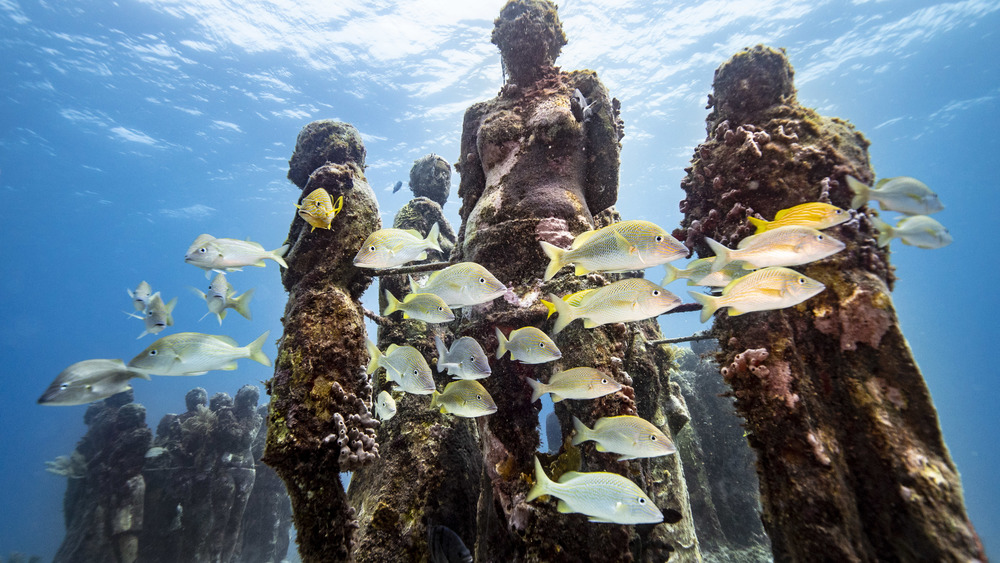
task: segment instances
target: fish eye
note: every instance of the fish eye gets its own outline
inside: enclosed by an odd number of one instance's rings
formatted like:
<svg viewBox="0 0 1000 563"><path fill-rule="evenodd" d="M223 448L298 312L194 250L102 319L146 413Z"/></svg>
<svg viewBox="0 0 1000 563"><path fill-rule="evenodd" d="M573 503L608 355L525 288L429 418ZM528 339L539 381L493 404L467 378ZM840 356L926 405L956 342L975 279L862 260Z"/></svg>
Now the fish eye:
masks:
<svg viewBox="0 0 1000 563"><path fill-rule="evenodd" d="M805 284L806 282L805 278L804 277L800 277L798 280L798 283L801 284Z"/></svg>
<svg viewBox="0 0 1000 563"><path fill-rule="evenodd" d="M661 242L664 240L663 236L659 235L658 234L655 238L656 243L657 242Z"/></svg>
<svg viewBox="0 0 1000 563"><path fill-rule="evenodd" d="M470 361L474 361L475 360L475 356L470 356Z"/></svg>
<svg viewBox="0 0 1000 563"><path fill-rule="evenodd" d="M545 348L545 344L544 342L540 342L539 344L540 348Z"/></svg>
<svg viewBox="0 0 1000 563"><path fill-rule="evenodd" d="M376 247L373 245L369 247L369 250L373 252L376 250Z"/></svg>
<svg viewBox="0 0 1000 563"><path fill-rule="evenodd" d="M419 375L419 374L418 370L414 369L413 372L413 373L415 376Z"/></svg>
<svg viewBox="0 0 1000 563"><path fill-rule="evenodd" d="M150 356L154 356L157 355L157 350L155 349L151 350L150 349L149 354Z"/></svg>
<svg viewBox="0 0 1000 563"><path fill-rule="evenodd" d="M821 234L822 235L817 235L817 240L824 240L824 236Z"/></svg>
<svg viewBox="0 0 1000 563"><path fill-rule="evenodd" d="M203 248L199 248L198 252L203 253L203 254L207 252L207 248L205 247L201 247Z"/></svg>
<svg viewBox="0 0 1000 563"><path fill-rule="evenodd" d="M486 283L486 282L485 278L481 277L480 279L479 277L479 283Z"/></svg>
<svg viewBox="0 0 1000 563"><path fill-rule="evenodd" d="M834 215L839 215L843 213L843 210L839 209L837 209L834 213L836 214Z"/></svg>
<svg viewBox="0 0 1000 563"><path fill-rule="evenodd" d="M607 384L608 382L607 378L602 378L601 383L603 384Z"/></svg>
<svg viewBox="0 0 1000 563"><path fill-rule="evenodd" d="M70 386L66 383L64 383L60 385L60 389L63 390L67 389Z"/></svg>
<svg viewBox="0 0 1000 563"><path fill-rule="evenodd" d="M652 296L658 296L660 295L660 291L658 290L653 290L652 294L654 295Z"/></svg>
<svg viewBox="0 0 1000 563"><path fill-rule="evenodd" d="M443 307L440 307L439 305L438 310L439 311L443 311Z"/></svg>
<svg viewBox="0 0 1000 563"><path fill-rule="evenodd" d="M482 400L482 396L478 394L476 396L477 400Z"/></svg>
<svg viewBox="0 0 1000 563"><path fill-rule="evenodd" d="M657 439L655 435L651 435L650 438L652 441L656 441Z"/></svg>
<svg viewBox="0 0 1000 563"><path fill-rule="evenodd" d="M640 505L644 505L646 501L646 499L639 496L638 501Z"/></svg>

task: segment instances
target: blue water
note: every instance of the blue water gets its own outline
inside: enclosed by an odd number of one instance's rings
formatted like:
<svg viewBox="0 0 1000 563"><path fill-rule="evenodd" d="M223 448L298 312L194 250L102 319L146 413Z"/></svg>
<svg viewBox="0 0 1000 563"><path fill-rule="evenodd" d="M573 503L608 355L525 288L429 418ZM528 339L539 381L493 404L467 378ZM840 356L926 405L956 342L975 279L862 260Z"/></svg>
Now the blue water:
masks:
<svg viewBox="0 0 1000 563"><path fill-rule="evenodd" d="M0 352L4 358L0 453L0 554L19 551L51 558L61 540L64 479L44 472L44 461L69 454L84 431L82 407L41 407L35 401L53 377L67 365L86 358L132 358L155 338L136 339L143 324L122 314L131 307L125 290L146 279L167 298L179 296L173 329L229 334L243 345L268 329L277 338L285 297L275 265L233 273L228 279L240 291L256 287L252 322L232 313L220 328L189 288L208 286L202 271L183 263L182 254L198 234L252 239L271 249L283 243L299 191L284 178L297 133L313 118L349 121L363 133L368 151L367 177L377 192L387 223L411 192L390 193L396 180L406 181L412 161L432 151L456 161L464 107L494 96L502 82L499 56L488 37L502 2L457 2L447 10L430 10L426 2L243 2L238 9L204 1L49 2L0 0L0 230L4 256L0 287ZM646 218L671 229L679 223L680 180L695 145L704 138L705 102L716 66L742 47L761 42L788 48L802 103L851 121L872 140L871 160L879 176L914 175L936 190L948 208L935 217L948 226L956 242L933 252L892 243L898 280L893 297L907 337L932 391L948 446L962 474L969 513L989 551L1000 544L1000 490L994 477L1000 457L995 409L997 323L991 293L999 272L995 231L998 194L1000 99L1000 1L931 2L858 0L852 3L787 0L769 2L647 3L612 10L595 1L569 0L559 9L569 41L558 63L565 69L593 68L621 103L626 130L622 153L620 210L625 218ZM135 382L135 393L153 427L163 414L183 410L183 393L195 385L232 394L243 384L266 381L272 370L247 361L236 371ZM700 329L696 314L668 316L662 323L666 336L684 336ZM457 174L446 212L457 228Z"/></svg>

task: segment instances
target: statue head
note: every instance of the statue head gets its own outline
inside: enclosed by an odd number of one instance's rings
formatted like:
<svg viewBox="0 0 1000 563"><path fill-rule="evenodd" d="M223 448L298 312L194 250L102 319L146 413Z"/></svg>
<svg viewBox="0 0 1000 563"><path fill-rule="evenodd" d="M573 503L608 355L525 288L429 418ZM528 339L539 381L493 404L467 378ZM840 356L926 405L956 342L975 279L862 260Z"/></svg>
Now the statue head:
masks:
<svg viewBox="0 0 1000 563"><path fill-rule="evenodd" d="M491 41L499 47L505 68L509 74L509 81L518 84L527 84L533 82L542 75L545 70L552 68L561 48L567 41L557 14L557 6L549 0L509 0L501 10L500 16L496 19Z"/></svg>

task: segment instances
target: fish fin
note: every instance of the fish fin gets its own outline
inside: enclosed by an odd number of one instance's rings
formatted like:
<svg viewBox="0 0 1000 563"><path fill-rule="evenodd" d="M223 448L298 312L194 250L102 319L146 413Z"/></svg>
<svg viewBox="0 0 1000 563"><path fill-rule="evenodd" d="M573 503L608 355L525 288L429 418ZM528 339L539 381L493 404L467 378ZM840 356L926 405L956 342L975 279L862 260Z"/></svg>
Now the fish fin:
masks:
<svg viewBox="0 0 1000 563"><path fill-rule="evenodd" d="M207 296L204 292L194 287L190 287L189 285L189 289L197 295L203 300L207 300Z"/></svg>
<svg viewBox="0 0 1000 563"><path fill-rule="evenodd" d="M262 258L262 259L255 263L249 265L251 266L258 267L262 267L260 268L266 267L265 259Z"/></svg>
<svg viewBox="0 0 1000 563"><path fill-rule="evenodd" d="M416 260L426 260L428 255L426 251L422 251L416 258Z"/></svg>
<svg viewBox="0 0 1000 563"><path fill-rule="evenodd" d="M589 230L591 231L586 231L576 236L571 244L571 249L575 249L579 248L591 238L599 230Z"/></svg>
<svg viewBox="0 0 1000 563"><path fill-rule="evenodd" d="M700 322L704 323L708 321L719 307L718 302L718 298L705 294L692 291L688 291L689 295L697 302L702 305L702 309L701 313Z"/></svg>
<svg viewBox="0 0 1000 563"><path fill-rule="evenodd" d="M440 229L439 225L436 221L431 227L426 238L424 239L426 244L428 245L428 248L436 250L440 253L442 251L439 243Z"/></svg>
<svg viewBox="0 0 1000 563"><path fill-rule="evenodd" d="M571 513L575 512L566 502L560 499L557 504L557 511L560 513Z"/></svg>
<svg viewBox="0 0 1000 563"><path fill-rule="evenodd" d="M438 398L440 394L436 389L432 392L431 397L430 408L434 408L438 406ZM441 411L444 412L443 405Z"/></svg>
<svg viewBox="0 0 1000 563"><path fill-rule="evenodd" d="M548 392L547 385L540 382L534 379L530 378L526 378L526 380L532 389L532 393L530 402L533 403L538 400L539 400L541 396Z"/></svg>
<svg viewBox="0 0 1000 563"><path fill-rule="evenodd" d="M288 266L284 258L289 249L289 245L285 244L269 253L269 257L279 264L281 267L288 268Z"/></svg>
<svg viewBox="0 0 1000 563"><path fill-rule="evenodd" d="M733 307L729 307L728 311L728 315L731 316L737 316L745 314L748 311L744 311L740 309Z"/></svg>
<svg viewBox="0 0 1000 563"><path fill-rule="evenodd" d="M555 393L550 392L550 396L551 400L555 403L564 400L564 397Z"/></svg>
<svg viewBox="0 0 1000 563"><path fill-rule="evenodd" d="M378 361L382 356L382 354L374 342L367 338L366 343L367 349L370 355L370 360L367 369L367 374L371 374L378 369Z"/></svg>
<svg viewBox="0 0 1000 563"><path fill-rule="evenodd" d="M224 319L226 312L224 309L222 312L216 314L218 322L221 327L222 324L222 320Z"/></svg>
<svg viewBox="0 0 1000 563"><path fill-rule="evenodd" d="M870 188L849 174L845 178L848 186L854 194L851 203L851 208L856 209L860 208L868 202L870 198ZM876 188L882 185L883 180L876 184Z"/></svg>
<svg viewBox="0 0 1000 563"><path fill-rule="evenodd" d="M210 279L211 275L211 273L215 270L211 269L206 269L205 272L205 277L206 279Z"/></svg>
<svg viewBox="0 0 1000 563"><path fill-rule="evenodd" d="M333 207L333 212L332 217L335 218L338 213L342 210L344 201L343 196L340 196L337 200Z"/></svg>
<svg viewBox="0 0 1000 563"><path fill-rule="evenodd" d="M585 275L591 272L592 271L583 266L578 264L575 265L574 275L579 276Z"/></svg>
<svg viewBox="0 0 1000 563"><path fill-rule="evenodd" d="M585 318L583 322L584 328L591 329L601 325L589 318Z"/></svg>
<svg viewBox="0 0 1000 563"><path fill-rule="evenodd" d="M255 292L255 288L251 288L239 296L232 299L234 303L233 309L239 314L248 320L252 320L252 315L249 306L251 300Z"/></svg>
<svg viewBox="0 0 1000 563"><path fill-rule="evenodd" d="M438 356L436 364L439 373L445 370L444 362L447 352L444 342L440 335L436 334L434 336L435 345Z"/></svg>
<svg viewBox="0 0 1000 563"><path fill-rule="evenodd" d="M123 312L124 314L129 317L138 319L143 320L145 318L137 314L124 311Z"/></svg>
<svg viewBox="0 0 1000 563"><path fill-rule="evenodd" d="M882 187L882 186L891 180L896 178L884 178L875 183L875 189L878 189Z"/></svg>
<svg viewBox="0 0 1000 563"><path fill-rule="evenodd" d="M525 498L526 502L529 502L543 495L547 495L552 482L545 473L545 472L536 455L534 458L535 482Z"/></svg>
<svg viewBox="0 0 1000 563"><path fill-rule="evenodd" d="M186 372L182 374L177 374L175 375L196 376L203 375L209 372L205 371L199 371L197 372Z"/></svg>
<svg viewBox="0 0 1000 563"><path fill-rule="evenodd" d="M550 318L556 311L556 309L553 303L547 300L541 299L541 303L545 305L547 309L547 314L546 319Z"/></svg>
<svg viewBox="0 0 1000 563"><path fill-rule="evenodd" d="M566 264L563 262L565 250L549 243L545 241L539 241L543 251L550 261L544 273L543 281L549 281Z"/></svg>
<svg viewBox="0 0 1000 563"><path fill-rule="evenodd" d="M499 328L495 327L495 331L498 343L498 348L496 354L496 359L501 359L507 352L507 347L508 341L500 330Z"/></svg>
<svg viewBox="0 0 1000 563"><path fill-rule="evenodd" d="M236 370L238 366L236 362L234 361L218 369L227 371Z"/></svg>
<svg viewBox="0 0 1000 563"><path fill-rule="evenodd" d="M578 445L591 439L590 434L590 429L575 416L573 416L573 425L576 433L572 440L572 445Z"/></svg>
<svg viewBox="0 0 1000 563"><path fill-rule="evenodd" d="M634 459L637 459L637 457L632 455L623 455L619 457L617 461L621 462L622 461L626 461Z"/></svg>
<svg viewBox="0 0 1000 563"><path fill-rule="evenodd" d="M731 250L718 242L708 237L704 237L706 242L715 254L715 258L712 262L710 273L715 273L723 269L726 265L732 261L730 254Z"/></svg>
<svg viewBox="0 0 1000 563"><path fill-rule="evenodd" d="M680 271L680 270L671 264L665 264L666 274L665 276L659 285L663 287L676 280Z"/></svg>
<svg viewBox="0 0 1000 563"><path fill-rule="evenodd" d="M169 302L165 304L165 309L168 314L172 312L172 311L176 305L178 298L174 296Z"/></svg>
<svg viewBox="0 0 1000 563"><path fill-rule="evenodd" d="M132 372L135 373L134 378L143 379L149 381L152 379L149 373L148 373L134 369L131 369Z"/></svg>
<svg viewBox="0 0 1000 563"><path fill-rule="evenodd" d="M788 208L780 210L775 214L774 220L776 221L782 218L788 214L794 207L792 208ZM765 224L768 223L767 221L757 220ZM752 223L756 224L753 220Z"/></svg>
<svg viewBox="0 0 1000 563"><path fill-rule="evenodd" d="M394 312L398 311L401 304L399 300L387 289L383 292L386 298L387 304L383 313L386 317ZM404 313L404 319L406 316Z"/></svg>
<svg viewBox="0 0 1000 563"><path fill-rule="evenodd" d="M573 308L564 300L550 294L549 299L558 314L558 317L554 325L552 334L554 335L560 332L571 322L576 318Z"/></svg>
<svg viewBox="0 0 1000 563"><path fill-rule="evenodd" d="M878 231L877 238L877 243L879 247L883 247L887 245L895 235L893 227L876 216L872 215L870 219L874 227Z"/></svg>
<svg viewBox="0 0 1000 563"><path fill-rule="evenodd" d="M597 443L595 447L596 450L600 452L605 452L609 451L602 445L603 444Z"/></svg>
<svg viewBox="0 0 1000 563"><path fill-rule="evenodd" d="M249 357L250 359L268 367L272 366L270 359L266 356L262 350L263 345L269 335L270 331L268 330L248 345L247 347L250 353Z"/></svg>
<svg viewBox="0 0 1000 563"><path fill-rule="evenodd" d="M149 331L145 330L135 339L140 339L147 335L147 334L151 334Z"/></svg>
<svg viewBox="0 0 1000 563"><path fill-rule="evenodd" d="M769 222L765 220L754 217L747 217L748 221L757 228L754 234L758 234L767 231L768 229ZM775 217L776 222L785 212L785 210L781 210Z"/></svg>

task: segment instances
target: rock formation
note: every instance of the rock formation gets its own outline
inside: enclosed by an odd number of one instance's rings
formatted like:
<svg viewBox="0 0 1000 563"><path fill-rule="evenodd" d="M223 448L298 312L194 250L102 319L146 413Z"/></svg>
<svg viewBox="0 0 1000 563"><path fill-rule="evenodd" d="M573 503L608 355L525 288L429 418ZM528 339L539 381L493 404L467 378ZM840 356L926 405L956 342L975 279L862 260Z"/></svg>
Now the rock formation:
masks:
<svg viewBox="0 0 1000 563"><path fill-rule="evenodd" d="M349 561L353 534L357 525L340 479L340 473L357 469L375 460L379 454L374 432L378 424L370 412L372 389L364 370L368 357L361 295L371 282L371 277L351 262L366 237L381 226L377 203L363 173L365 150L356 128L334 121L317 121L306 126L299 135L290 163L289 178L306 194L323 187L334 200L343 196L343 209L328 229L311 229L289 206L293 219L287 241L290 247L285 259L290 267L282 272L282 280L289 297L283 318L284 334L279 345L274 377L267 387L272 397L268 420L268 435L264 459L283 479L291 496L300 554L307 561Z"/></svg>
<svg viewBox="0 0 1000 563"><path fill-rule="evenodd" d="M282 561L285 557L289 548L292 511L289 497L282 480L273 469L260 461L266 442L266 431L259 431L252 447L253 460L256 460L254 486L247 501L240 532L238 559L240 563L274 563ZM261 420L266 420L268 405L261 405L256 411Z"/></svg>
<svg viewBox="0 0 1000 563"><path fill-rule="evenodd" d="M826 291L794 308L732 317L719 313L712 331L722 346L716 357L736 399L736 409L746 420L747 438L757 454L764 522L777 561L811 561L819 554L829 561L956 561L985 560L983 549L966 515L959 476L945 446L928 390L900 329L889 292L894 281L886 250L875 245L869 209L863 208L853 219L826 232L847 244L846 250L800 270L826 285ZM740 52L716 70L707 123L708 137L697 149L682 186L687 196L680 206L686 217L676 235L704 255L711 255L703 241L706 235L731 246L751 232L746 217L754 213L770 220L778 210L808 201L823 201L848 209L852 197L844 179L849 174L867 183L873 179L865 137L843 120L824 117L796 102L792 68L782 51L760 46Z"/></svg>

